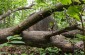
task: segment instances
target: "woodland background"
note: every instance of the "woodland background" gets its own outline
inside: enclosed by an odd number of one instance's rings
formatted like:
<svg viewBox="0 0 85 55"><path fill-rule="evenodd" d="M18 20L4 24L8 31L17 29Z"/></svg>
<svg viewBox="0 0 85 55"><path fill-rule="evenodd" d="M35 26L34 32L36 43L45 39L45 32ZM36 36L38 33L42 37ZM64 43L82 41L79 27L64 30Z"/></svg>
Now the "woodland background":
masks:
<svg viewBox="0 0 85 55"><path fill-rule="evenodd" d="M0 0L0 54L3 55L9 55L7 54L16 55L85 55L85 22L85 0L33 0L32 2L29 0Z"/></svg>

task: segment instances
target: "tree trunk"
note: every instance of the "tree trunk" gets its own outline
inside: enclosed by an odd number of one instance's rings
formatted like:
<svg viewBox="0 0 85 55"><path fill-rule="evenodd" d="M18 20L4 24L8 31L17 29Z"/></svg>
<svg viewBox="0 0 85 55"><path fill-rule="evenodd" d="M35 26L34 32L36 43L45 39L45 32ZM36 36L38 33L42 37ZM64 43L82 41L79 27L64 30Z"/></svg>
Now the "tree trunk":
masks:
<svg viewBox="0 0 85 55"><path fill-rule="evenodd" d="M28 45L38 47L45 47L43 48L50 46L55 46L61 49L66 52L72 52L74 48L75 49L79 49L83 50L83 42L77 42L73 47L73 44L68 40L67 40L65 36L59 35L53 36L49 39L51 40L49 42L45 37L45 35L52 33L48 31L23 31L23 35L22 33L23 37L23 39L26 43L26 45Z"/></svg>

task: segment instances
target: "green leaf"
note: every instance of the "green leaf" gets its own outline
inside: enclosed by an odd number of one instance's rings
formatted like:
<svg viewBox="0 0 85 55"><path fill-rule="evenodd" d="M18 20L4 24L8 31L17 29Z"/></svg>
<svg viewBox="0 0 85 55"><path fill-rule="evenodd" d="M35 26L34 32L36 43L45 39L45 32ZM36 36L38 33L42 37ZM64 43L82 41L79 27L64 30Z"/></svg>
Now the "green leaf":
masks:
<svg viewBox="0 0 85 55"><path fill-rule="evenodd" d="M85 41L85 36L83 36L83 40Z"/></svg>
<svg viewBox="0 0 85 55"><path fill-rule="evenodd" d="M79 21L80 19L79 15L77 14L76 14L72 16L74 17L74 18Z"/></svg>
<svg viewBox="0 0 85 55"><path fill-rule="evenodd" d="M7 41L6 43L0 44L0 48L2 48L4 46L11 46L10 43L9 45Z"/></svg>
<svg viewBox="0 0 85 55"><path fill-rule="evenodd" d="M21 40L23 38L21 37L16 37L16 39Z"/></svg>
<svg viewBox="0 0 85 55"><path fill-rule="evenodd" d="M23 38L18 36L20 35L13 35L15 36L11 36L7 37L7 40L13 41L14 40L21 40Z"/></svg>
<svg viewBox="0 0 85 55"><path fill-rule="evenodd" d="M67 13L71 16L77 20L80 20L79 16L79 12L82 10L78 9L81 7L79 6L70 6L68 9Z"/></svg>
<svg viewBox="0 0 85 55"><path fill-rule="evenodd" d="M85 36L80 34L75 35L80 39L85 41Z"/></svg>
<svg viewBox="0 0 85 55"><path fill-rule="evenodd" d="M54 25L54 22L50 22L49 25L52 26Z"/></svg>
<svg viewBox="0 0 85 55"><path fill-rule="evenodd" d="M19 37L21 35L14 35L15 37Z"/></svg>
<svg viewBox="0 0 85 55"><path fill-rule="evenodd" d="M76 37L80 38L78 39L83 39L82 35L83 36L84 35L76 34Z"/></svg>
<svg viewBox="0 0 85 55"><path fill-rule="evenodd" d="M21 44L25 44L25 42L21 41L12 41L9 43L18 44L18 43Z"/></svg>
<svg viewBox="0 0 85 55"><path fill-rule="evenodd" d="M72 1L70 0L59 0L62 4L67 5L72 3Z"/></svg>
<svg viewBox="0 0 85 55"><path fill-rule="evenodd" d="M80 3L80 1L78 0L74 0L72 1Z"/></svg>
<svg viewBox="0 0 85 55"><path fill-rule="evenodd" d="M59 1L55 0L50 1L53 3L51 4L55 4Z"/></svg>
<svg viewBox="0 0 85 55"><path fill-rule="evenodd" d="M68 14L74 15L80 12L80 10L75 6L71 6L69 7L67 13L68 11Z"/></svg>
<svg viewBox="0 0 85 55"><path fill-rule="evenodd" d="M14 37L10 39L12 40L10 41L15 40L21 40L23 38L21 37Z"/></svg>
<svg viewBox="0 0 85 55"><path fill-rule="evenodd" d="M22 55L28 55L24 53L23 53Z"/></svg>
<svg viewBox="0 0 85 55"><path fill-rule="evenodd" d="M34 0L38 3L44 3L46 1L44 0Z"/></svg>
<svg viewBox="0 0 85 55"><path fill-rule="evenodd" d="M81 0L84 1L85 4L85 0Z"/></svg>
<svg viewBox="0 0 85 55"><path fill-rule="evenodd" d="M8 40L12 39L14 37L12 36L8 36L7 39Z"/></svg>

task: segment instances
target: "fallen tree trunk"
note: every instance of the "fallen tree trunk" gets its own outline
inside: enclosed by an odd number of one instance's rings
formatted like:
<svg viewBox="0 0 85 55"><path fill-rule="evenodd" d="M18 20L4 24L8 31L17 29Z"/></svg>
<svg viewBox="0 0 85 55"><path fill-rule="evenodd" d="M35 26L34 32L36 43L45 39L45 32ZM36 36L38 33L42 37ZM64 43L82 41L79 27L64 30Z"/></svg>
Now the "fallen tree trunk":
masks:
<svg viewBox="0 0 85 55"><path fill-rule="evenodd" d="M55 8L48 9L41 11L38 12L30 16L24 21L20 24L14 27L7 28L5 29L1 29L0 32L0 41L2 41L3 39L3 42L5 38L6 40L6 37L12 35L19 34L24 30L28 28L33 25L39 21L52 14L53 12L58 11L62 10L63 9L63 5L59 3L59 4L56 5ZM55 10L56 11L54 11L54 10Z"/></svg>
<svg viewBox="0 0 85 55"><path fill-rule="evenodd" d="M52 33L51 31L23 31L22 35L21 35L23 39L24 42L25 40L26 45L32 46L35 47L33 46L40 47L45 47L43 48L50 46L55 46L61 49L66 52L72 52L75 47L75 49L79 49L83 50L83 47L80 46L84 46L82 44L82 42L80 42L76 43L73 47L73 45L70 41L66 39L67 38L61 35L58 35L52 36L49 40L45 38L45 36ZM67 31L66 34L68 35L70 34L67 34ZM3 40L5 40L4 37ZM55 31L54 30L54 32L55 32ZM75 31L75 33L76 33L76 32ZM64 34L65 34L65 33L64 32ZM74 33L73 32L73 34L74 34ZM2 43L2 42L1 41L1 43Z"/></svg>
<svg viewBox="0 0 85 55"><path fill-rule="evenodd" d="M25 40L26 43L26 45L29 45L29 46L36 46L36 47L48 47L48 46L55 46L63 50L61 50L66 52L72 52L73 51L73 49L80 49L83 50L83 47L82 47L83 46L82 44L83 44L83 42L79 42L77 43L73 46L73 44L68 40L64 36L60 35L53 36L50 38L50 41L46 40L45 36L43 36L52 33L48 31L29 31L29 32L28 31L23 31L23 40ZM81 46L82 45L82 46Z"/></svg>
<svg viewBox="0 0 85 55"><path fill-rule="evenodd" d="M39 21L45 18L45 17L50 16L53 12L55 12L55 11L62 11L63 10L63 8L68 8L69 7L69 5L65 5L65 6L60 3L49 9L46 9L42 11L40 11L36 13L31 16L29 16L27 19L20 24L15 27L10 27L10 28L2 29L0 30L0 42L5 42L5 39L6 41L8 40L6 39L8 36L15 35L15 34L20 34L24 30L35 24L36 23ZM54 45L62 49L66 49L72 51L73 47L72 44L68 42L66 42L60 36L59 38L57 36L54 36L54 35L60 34L67 31L65 31L67 29L63 30L63 32L60 31L57 33L57 32L55 32L52 34L52 33L49 33L49 35L47 34L46 35L43 34L45 36L40 36L38 37L38 36L34 37L35 35L33 36L33 39L32 39L32 36L29 36L27 35L27 36L24 36L24 35L26 35L25 33L22 34L23 35L23 38L24 40L28 40L29 41L31 40L32 42L35 42L33 43L34 44L34 43L38 43L39 45L43 45L39 43L44 43L47 44L48 43L49 44L49 43L51 44ZM51 38L48 39L47 41L46 36L48 36L51 37ZM59 40L59 42L55 40ZM59 39L62 39L62 41L60 40ZM52 38L51 36L53 36ZM50 41L48 41L50 39ZM40 34L38 33L38 34ZM74 28L73 28L74 29ZM42 35L42 34L41 34ZM58 38L58 39L57 39ZM30 42L31 43L31 42ZM64 42L65 42L65 43ZM37 44L36 45L37 45ZM76 47L75 48L76 48Z"/></svg>
<svg viewBox="0 0 85 55"><path fill-rule="evenodd" d="M7 36L11 36L16 34L20 34L13 31L16 31L18 29L15 30L14 28L16 27L13 28L9 28L0 30L1 31L0 34L0 42L2 43L6 41L7 41ZM70 30L74 30L77 29L77 25L75 25L73 26L67 27L58 31L56 31L52 33L50 33L46 35L44 35L46 39L48 39L49 40L51 36L59 35L60 34L66 32ZM20 28L18 32L21 30ZM17 28L18 28L18 27L17 26Z"/></svg>
<svg viewBox="0 0 85 55"><path fill-rule="evenodd" d="M63 8L68 8L70 6L68 5L63 5L60 3L58 3L58 4L50 8L45 9L36 13L31 16L30 16L24 21L20 24L15 27L8 28L0 30L0 40L2 39L2 35L4 39L5 38L8 36L12 35L19 34L24 30L28 28L41 20L51 15L53 12L58 11L63 11ZM78 3L75 4L74 2L74 5L77 5Z"/></svg>

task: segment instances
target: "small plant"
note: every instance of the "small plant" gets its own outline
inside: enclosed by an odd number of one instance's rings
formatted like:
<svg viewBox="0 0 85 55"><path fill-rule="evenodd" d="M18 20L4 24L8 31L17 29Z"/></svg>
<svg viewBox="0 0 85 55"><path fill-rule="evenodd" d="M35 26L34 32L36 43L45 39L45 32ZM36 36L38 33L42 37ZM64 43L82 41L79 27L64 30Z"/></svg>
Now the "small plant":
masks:
<svg viewBox="0 0 85 55"><path fill-rule="evenodd" d="M22 39L23 38L18 35L13 35L15 36L11 36L7 37L8 43L13 44L25 44L25 42L21 41Z"/></svg>
<svg viewBox="0 0 85 55"><path fill-rule="evenodd" d="M40 55L46 55L44 54L54 55L59 54L57 53L61 50L59 48L55 47L49 47L45 49L41 48L39 49L40 53Z"/></svg>

